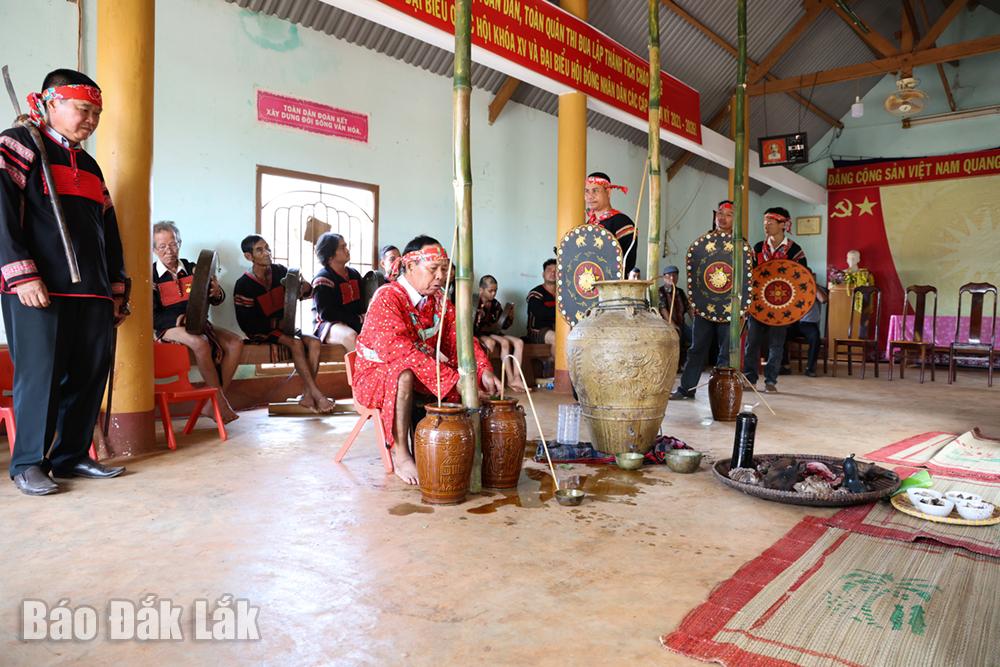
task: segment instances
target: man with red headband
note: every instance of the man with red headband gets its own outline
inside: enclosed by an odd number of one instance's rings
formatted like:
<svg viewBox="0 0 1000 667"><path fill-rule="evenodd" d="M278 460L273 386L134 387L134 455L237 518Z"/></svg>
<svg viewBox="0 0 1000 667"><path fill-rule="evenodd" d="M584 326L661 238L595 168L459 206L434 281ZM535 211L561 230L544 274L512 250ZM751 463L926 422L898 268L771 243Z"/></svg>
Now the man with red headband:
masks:
<svg viewBox="0 0 1000 667"><path fill-rule="evenodd" d="M416 484L418 480L414 458L410 451L410 435L415 394L459 403L455 316L455 308L445 297L443 290L449 263L447 254L435 238L420 235L407 244L393 271L398 278L379 289L370 305L356 343L357 356L353 384L354 398L367 407L381 409L382 425L393 459L395 474L408 484ZM480 394L487 395L499 392L501 388L488 359L478 342L473 341ZM438 338L442 333L440 365L435 360ZM440 370L440 386L438 382L438 366Z"/></svg>
<svg viewBox="0 0 1000 667"><path fill-rule="evenodd" d="M710 355L713 339L717 342L716 365L722 367L729 366L729 322L715 322L694 314L691 335L691 343L683 369L680 383L677 389L671 394L671 398L676 400L693 399L701 374ZM714 230L731 236L734 222L734 212L733 201L723 200L718 205L714 215Z"/></svg>
<svg viewBox="0 0 1000 667"><path fill-rule="evenodd" d="M636 228L633 222L626 214L611 207L610 196L612 190L618 189L627 195L628 187L612 184L608 175L602 172L593 172L587 177L585 187L585 204L587 211L588 223L602 226L615 236L625 256L625 268L623 274L627 275L635 267L637 254L636 241Z"/></svg>
<svg viewBox="0 0 1000 667"><path fill-rule="evenodd" d="M121 474L125 468L104 466L87 456L108 377L113 329L128 314L124 299L126 278L122 246L113 205L98 164L80 145L97 129L102 107L101 91L90 78L74 70L60 69L46 75L41 92L28 95L31 122L36 126L45 149L79 267L81 282L73 283L42 171L41 158L28 127L19 126L0 133L0 289L4 323L14 367L13 399L17 431L9 472L17 488L27 495L47 495L60 490L49 474L59 477L109 478Z"/></svg>
<svg viewBox="0 0 1000 667"><path fill-rule="evenodd" d="M765 387L767 392L777 392L777 384L788 326L770 326L750 317L749 321L743 372L751 383L756 384L758 377L758 367L761 346L766 338L768 347L768 355L765 371ZM765 240L757 243L754 247L754 260L755 265L775 259L787 259L807 266L805 254L801 247L787 236L791 228L790 214L784 207L771 207L765 212L763 222Z"/></svg>

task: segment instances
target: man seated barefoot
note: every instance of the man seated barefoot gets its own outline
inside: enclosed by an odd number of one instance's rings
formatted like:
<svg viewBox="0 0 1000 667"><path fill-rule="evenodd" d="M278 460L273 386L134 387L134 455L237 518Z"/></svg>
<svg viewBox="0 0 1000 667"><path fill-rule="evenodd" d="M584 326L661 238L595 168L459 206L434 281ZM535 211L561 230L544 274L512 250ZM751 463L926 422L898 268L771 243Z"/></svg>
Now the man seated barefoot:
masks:
<svg viewBox="0 0 1000 667"><path fill-rule="evenodd" d="M160 221L153 225L153 249L157 257L152 269L154 334L157 341L182 344L192 350L199 370L207 386L219 388L220 410L224 421L228 423L238 418L225 394L238 367L243 347L242 337L235 333L206 322L204 335L189 334L184 327L195 266L188 260L180 258L181 237L177 226L172 221ZM225 294L214 276L210 280L209 301L214 307L225 301ZM213 418L211 405L207 405L204 413Z"/></svg>
<svg viewBox="0 0 1000 667"><path fill-rule="evenodd" d="M242 240L241 247L245 257L252 263L251 269L238 279L234 288L234 301L237 320L250 344L279 344L289 349L296 370L302 379L305 389L300 404L316 413L329 413L334 410L335 404L322 393L316 383L320 360L321 344L317 338L296 331L294 335L287 335L279 329L284 313L285 290L282 281L289 271L285 266L272 263L271 251L266 241L258 235L251 235ZM311 286L303 281L298 297L301 301L311 295Z"/></svg>
<svg viewBox="0 0 1000 667"><path fill-rule="evenodd" d="M462 402L457 387L459 377L456 348L455 307L445 299L443 290L448 266L448 255L436 240L427 236L418 236L407 245L398 263L402 274L377 292L369 307L357 344L357 355L353 384L354 398L367 408L380 408L384 432L392 455L396 475L410 485L418 482L415 463L410 450L410 432L415 395L439 397L448 402ZM499 393L499 383L482 348L473 342L480 395ZM438 336L442 332L440 364L435 363ZM436 368L440 367L440 394ZM442 322L442 307L446 308Z"/></svg>
<svg viewBox="0 0 1000 667"><path fill-rule="evenodd" d="M498 347L500 348L501 362L504 366L508 387L517 392L525 391L520 375L509 357L511 350L519 366L523 362L523 342L520 338L502 333L513 324L513 304L508 304L505 309L496 298L498 283L492 275L485 275L480 279L478 306L474 322L474 334L487 351L491 353Z"/></svg>
<svg viewBox="0 0 1000 667"><path fill-rule="evenodd" d="M364 313L364 304L361 293L361 274L346 264L350 261L350 251L343 236L333 233L325 233L316 242L316 256L323 268L316 275L312 283L313 311L316 323L314 336L324 343L341 345L349 352L355 350L355 341L361 329Z"/></svg>

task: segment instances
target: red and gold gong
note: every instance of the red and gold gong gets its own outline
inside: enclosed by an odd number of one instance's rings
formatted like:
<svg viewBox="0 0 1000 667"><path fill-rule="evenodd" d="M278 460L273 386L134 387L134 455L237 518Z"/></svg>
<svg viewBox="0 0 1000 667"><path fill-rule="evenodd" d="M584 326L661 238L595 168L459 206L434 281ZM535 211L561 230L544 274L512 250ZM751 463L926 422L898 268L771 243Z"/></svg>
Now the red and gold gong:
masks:
<svg viewBox="0 0 1000 667"><path fill-rule="evenodd" d="M816 298L816 286L814 277L808 268L796 262L785 259L774 259L759 265L753 269L751 280L752 303L749 312L753 318L765 324L776 326L790 325L800 320L812 307Z"/></svg>

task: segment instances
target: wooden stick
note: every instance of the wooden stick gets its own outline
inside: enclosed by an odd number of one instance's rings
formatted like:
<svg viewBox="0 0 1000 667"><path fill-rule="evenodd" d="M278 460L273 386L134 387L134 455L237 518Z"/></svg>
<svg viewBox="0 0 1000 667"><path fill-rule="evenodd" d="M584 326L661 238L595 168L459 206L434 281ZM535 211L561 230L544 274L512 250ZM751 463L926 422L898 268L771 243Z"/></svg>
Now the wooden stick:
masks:
<svg viewBox="0 0 1000 667"><path fill-rule="evenodd" d="M668 318L670 324L673 325L673 321L672 317L676 298L676 293L677 287L675 284L672 289L671 297L671 301Z"/></svg>
<svg viewBox="0 0 1000 667"><path fill-rule="evenodd" d="M648 158L644 164L642 178L638 198L636 214L632 221L634 225L640 213L648 168ZM633 234L632 242L627 250L624 250L621 261L621 269L622 279L627 279L627 275L625 271L627 256L635 245L638 234L638 227Z"/></svg>
<svg viewBox="0 0 1000 667"><path fill-rule="evenodd" d="M534 420L539 433L539 439L541 440L546 457L554 483L556 492L559 490L559 481L556 475L549 451L542 430L540 422L531 397L531 392L527 391L527 396ZM520 364L512 353L505 356L511 359L516 366L521 377L522 382L527 390L527 383ZM505 360L501 357L501 363Z"/></svg>
<svg viewBox="0 0 1000 667"><path fill-rule="evenodd" d="M441 361L441 353L442 331L444 323L448 300L448 286L450 280L453 263L452 257L457 242L458 232L458 227L456 223L454 231L445 284L443 289L444 294L439 325L437 336L435 360L436 364L437 397L439 409L442 403L441 390L441 375L440 371Z"/></svg>

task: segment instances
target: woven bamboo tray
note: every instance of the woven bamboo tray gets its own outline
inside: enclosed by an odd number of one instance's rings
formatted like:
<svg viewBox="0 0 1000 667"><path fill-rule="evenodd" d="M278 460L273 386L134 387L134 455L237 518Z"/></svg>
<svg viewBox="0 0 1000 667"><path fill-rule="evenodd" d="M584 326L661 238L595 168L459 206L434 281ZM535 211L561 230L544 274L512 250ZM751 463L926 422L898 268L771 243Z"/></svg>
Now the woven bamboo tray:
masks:
<svg viewBox="0 0 1000 667"><path fill-rule="evenodd" d="M992 516L982 520L971 520L963 518L958 514L957 510L953 510L951 514L945 517L934 516L920 511L913 506L908 496L903 494L891 498L891 503L895 509L906 514L922 519L933 522L967 526L988 526L1000 523L1000 508L995 507Z"/></svg>
<svg viewBox="0 0 1000 667"><path fill-rule="evenodd" d="M882 467L877 467L889 476L878 478L875 490L863 493L838 494L833 496L820 496L816 494L790 492L765 488L735 481L729 478L730 459L722 459L712 467L714 477L723 484L752 496L781 503L821 507L838 507L870 503L875 502L893 493L900 486L900 480L896 474ZM774 454L754 456L754 465L782 458L792 458L842 466L844 458L803 454Z"/></svg>

